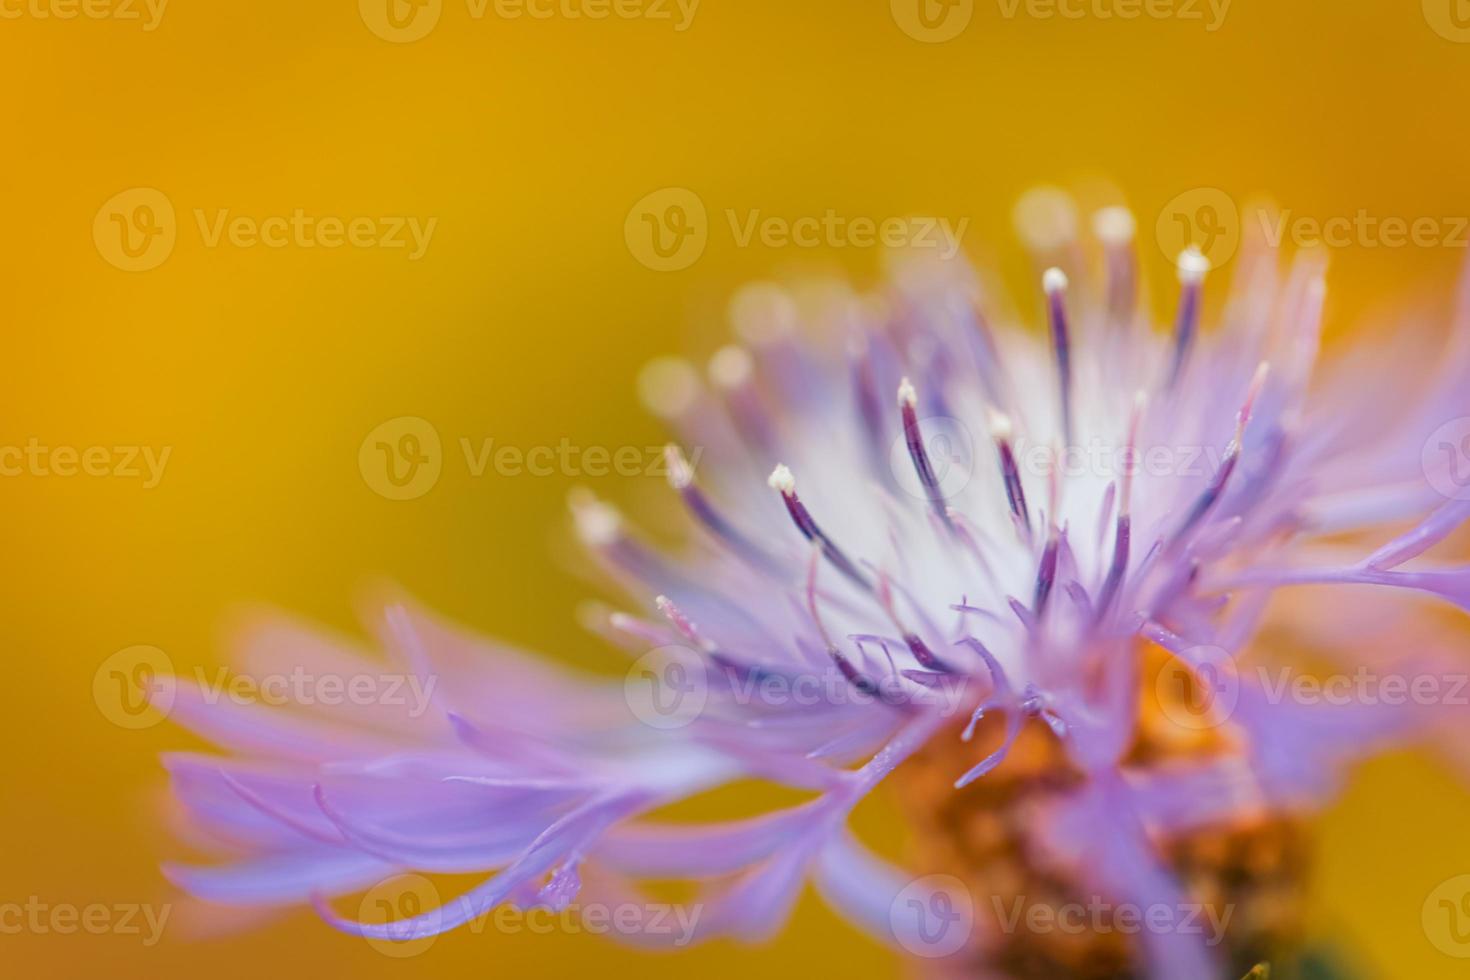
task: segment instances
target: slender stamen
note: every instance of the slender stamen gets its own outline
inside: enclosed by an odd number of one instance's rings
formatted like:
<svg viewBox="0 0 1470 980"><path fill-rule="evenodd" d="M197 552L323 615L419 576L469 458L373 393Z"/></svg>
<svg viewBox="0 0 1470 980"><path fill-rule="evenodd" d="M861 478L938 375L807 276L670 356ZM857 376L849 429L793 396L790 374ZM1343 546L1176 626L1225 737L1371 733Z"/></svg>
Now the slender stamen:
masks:
<svg viewBox="0 0 1470 980"><path fill-rule="evenodd" d="M586 487L578 487L569 492L567 500L576 533L588 550L605 558L626 571L649 583L662 583L669 579L669 571L659 556L631 537L626 533L622 516L614 506L598 498Z"/></svg>
<svg viewBox="0 0 1470 980"><path fill-rule="evenodd" d="M714 664L729 672L732 677L738 680L774 676L774 672L762 666L750 663L723 650L713 641L703 635L696 624L667 596L659 594L654 602L657 608L684 640L709 657Z"/></svg>
<svg viewBox="0 0 1470 980"><path fill-rule="evenodd" d="M1060 263L1067 264L1077 259L1077 241L1078 217L1075 203L1066 192L1056 187L1039 186L1026 191L1016 202L1011 216L1018 235L1039 266Z"/></svg>
<svg viewBox="0 0 1470 980"><path fill-rule="evenodd" d="M1027 537L1030 533L1030 521L1027 503L1011 441L1013 427L1009 417L992 409L989 416L990 432L997 449L1004 484L1010 509L1018 525Z"/></svg>
<svg viewBox="0 0 1470 980"><path fill-rule="evenodd" d="M664 419L678 419L691 408L700 396L701 382L697 370L686 359L675 357L660 357L648 362L639 373L636 383L640 399L651 412Z"/></svg>
<svg viewBox="0 0 1470 980"><path fill-rule="evenodd" d="M1200 299L1203 280L1210 267L1209 260L1195 247L1191 245L1182 252L1178 259L1178 274L1181 285L1181 292L1175 326L1175 338L1170 371L1166 387L1172 389L1178 382L1197 335Z"/></svg>
<svg viewBox="0 0 1470 980"><path fill-rule="evenodd" d="M905 439L909 454L932 507L943 523L952 530L943 493L924 444L917 414L917 393L908 378L903 378L898 390L898 401L901 413Z"/></svg>
<svg viewBox="0 0 1470 980"><path fill-rule="evenodd" d="M1062 270L1056 267L1047 270L1043 277L1043 287L1047 300L1048 316L1057 368L1060 393L1060 406L1064 439L1070 445L1073 440L1071 341L1065 302L1068 280Z"/></svg>
<svg viewBox="0 0 1470 980"><path fill-rule="evenodd" d="M883 413L867 336L860 332L853 336L849 344L849 357L852 373L853 388L859 416L875 466L884 459L881 435L883 431Z"/></svg>
<svg viewBox="0 0 1470 980"><path fill-rule="evenodd" d="M1054 584L1058 565L1059 539L1056 526L1053 522L1039 566L1032 607L1036 616L1039 620L1043 615Z"/></svg>
<svg viewBox="0 0 1470 980"><path fill-rule="evenodd" d="M585 488L575 488L568 496L568 504L577 534L586 546L594 550L600 550L614 544L622 535L622 517L615 507L597 498Z"/></svg>
<svg viewBox="0 0 1470 980"><path fill-rule="evenodd" d="M928 670L947 673L952 672L952 668L942 660L927 646L919 635L906 627L899 617L894 604L891 585L886 575L879 574L877 599L901 634L905 643L921 666Z"/></svg>
<svg viewBox="0 0 1470 980"><path fill-rule="evenodd" d="M775 571L780 567L777 561L732 525L713 505L695 482L693 468L678 445L669 444L665 449L669 484L679 495L696 519L716 537L740 557L766 571Z"/></svg>
<svg viewBox="0 0 1470 980"><path fill-rule="evenodd" d="M1237 418L1235 434L1226 448L1219 471L1206 489L1197 500L1176 533L1172 543L1177 545L1206 515L1222 495L1226 485L1238 462L1242 449L1244 432L1250 420L1255 400L1264 386L1269 370L1269 365L1263 362L1257 370Z"/></svg>
<svg viewBox="0 0 1470 980"><path fill-rule="evenodd" d="M1131 418L1123 460L1124 470L1121 478L1118 515L1112 561L1097 603L1097 619L1101 620L1107 613L1118 592L1129 561L1131 545L1131 496L1133 477L1137 462L1137 442L1142 415L1146 407L1146 395L1140 391L1137 396Z"/></svg>
<svg viewBox="0 0 1470 980"><path fill-rule="evenodd" d="M1136 304L1137 284L1137 267L1133 244L1136 231L1136 222L1132 213L1126 207L1114 206L1099 210L1093 217L1094 232L1104 246L1107 271L1106 301L1109 326L1116 328L1125 326L1131 321Z"/></svg>
<svg viewBox="0 0 1470 980"><path fill-rule="evenodd" d="M697 627L678 607L668 596L660 595L655 598L655 606L686 640L708 653L715 646L700 634Z"/></svg>
<svg viewBox="0 0 1470 980"><path fill-rule="evenodd" d="M739 435L753 451L764 455L772 451L775 444L774 425L762 403L754 381L755 361L744 347L729 345L717 351L711 358L708 369L711 382L722 392L730 418Z"/></svg>
<svg viewBox="0 0 1470 980"><path fill-rule="evenodd" d="M778 465L768 479L768 485L779 492L793 521L801 533L810 541L819 546L824 557L836 568L857 585L867 591L871 591L872 583L818 526L796 493L794 476L786 465Z"/></svg>
<svg viewBox="0 0 1470 980"><path fill-rule="evenodd" d="M956 540L962 545L963 549L972 558L988 581L998 591L1002 591L999 580L991 563L987 558L980 542L981 534L964 515L951 509L949 516L955 531Z"/></svg>
<svg viewBox="0 0 1470 980"><path fill-rule="evenodd" d="M969 339L975 365L986 397L999 404L1007 404L1007 386L1002 358L987 316L982 307L978 296L968 296L962 304L961 314L968 326L965 335Z"/></svg>
<svg viewBox="0 0 1470 980"><path fill-rule="evenodd" d="M861 673L839 649L833 641L821 618L817 602L817 575L820 547L814 547L812 558L809 564L806 588L806 597L808 610L825 647L829 657L838 668L847 682L860 692L868 696L879 697L882 691L873 681Z"/></svg>

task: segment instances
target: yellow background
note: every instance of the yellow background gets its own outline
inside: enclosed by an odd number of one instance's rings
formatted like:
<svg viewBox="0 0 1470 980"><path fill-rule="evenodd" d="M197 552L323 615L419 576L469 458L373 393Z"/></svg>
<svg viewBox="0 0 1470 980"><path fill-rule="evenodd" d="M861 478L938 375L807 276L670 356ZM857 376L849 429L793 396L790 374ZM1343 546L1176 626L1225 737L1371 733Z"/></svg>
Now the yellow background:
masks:
<svg viewBox="0 0 1470 980"><path fill-rule="evenodd" d="M925 212L972 219L966 242L1020 268L1007 214L1016 195L1036 181L1115 180L1135 206L1155 279L1167 278L1150 230L1164 203L1193 187L1218 187L1239 201L1260 190L1301 215L1469 215L1470 45L1440 35L1450 3L1236 0L1214 33L1199 20L1007 17L997 0L976 2L969 28L946 44L922 44L900 30L886 0L704 0L684 33L667 21L470 18L463 0L445 0L438 25L419 42L390 43L371 32L353 0L171 1L155 31L121 19L45 18L9 0L0 23L0 131L3 135L0 444L172 446L163 482L28 474L0 479L4 658L0 902L167 902L156 862L179 851L156 822L157 752L194 744L170 725L130 732L110 724L91 698L93 672L114 650L150 643L185 668L219 662L221 622L239 602L268 602L347 630L362 586L387 576L461 622L615 675L617 662L575 625L573 610L590 591L559 558L567 477L469 478L456 446L460 436L513 445L656 445L661 430L639 410L631 383L642 361L670 350L708 351L727 291L743 280L820 262L870 277L872 250L738 248L722 214L889 216ZM0 935L0 969L10 976L453 977L602 972L649 976L898 973L899 963L809 900L777 943L757 950L712 946L680 959L646 959L591 938L451 934L420 958L395 961L303 914L226 942L194 943L173 932L151 950L129 936ZM1437 952L1420 929L1420 904L1441 880L1470 871L1470 796L1441 769L1418 759L1373 764L1326 823L1316 918L1389 978L1462 977L1465 964ZM193 209L236 214L412 215L439 220L426 256L411 263L400 250L206 247ZM1441 310L1464 249L1348 248L1336 252L1329 314L1336 329L1411 300ZM394 503L372 493L357 468L358 444L376 424L402 414L428 418L445 440L444 476L423 499ZM711 213L707 251L691 268L662 274L639 265L624 242L624 217L642 196L669 185L694 190ZM157 269L125 273L98 252L91 227L105 200L131 187L159 188L178 210L177 246ZM657 497L656 480L592 480L614 500Z"/></svg>

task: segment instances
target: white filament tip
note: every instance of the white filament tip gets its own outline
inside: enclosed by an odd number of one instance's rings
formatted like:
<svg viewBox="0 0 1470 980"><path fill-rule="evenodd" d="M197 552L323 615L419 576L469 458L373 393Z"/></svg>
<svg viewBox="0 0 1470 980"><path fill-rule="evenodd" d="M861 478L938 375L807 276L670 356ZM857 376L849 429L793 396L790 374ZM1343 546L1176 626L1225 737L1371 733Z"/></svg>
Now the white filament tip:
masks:
<svg viewBox="0 0 1470 980"><path fill-rule="evenodd" d="M621 514L611 505L601 500L584 488L576 488L569 494L568 501L577 534L589 547L603 547L613 543L620 535L622 524Z"/></svg>
<svg viewBox="0 0 1470 980"><path fill-rule="evenodd" d="M1013 432L1013 424L1007 415L993 408L988 410L988 423L991 436L998 441L1009 440Z"/></svg>
<svg viewBox="0 0 1470 980"><path fill-rule="evenodd" d="M1059 268L1053 267L1045 271L1042 282L1044 291L1049 296L1066 290L1068 286L1068 276Z"/></svg>
<svg viewBox="0 0 1470 980"><path fill-rule="evenodd" d="M743 348L736 345L728 345L717 350L711 358L709 364L709 374L713 383L720 387L728 390L737 388L745 384L754 372L753 357Z"/></svg>
<svg viewBox="0 0 1470 980"><path fill-rule="evenodd" d="M1078 221L1075 204L1070 196L1059 188L1042 186L1034 188L1024 193L1017 201L1013 211L1013 221L1018 233L1029 247L1038 251L1050 251L1066 245L1076 239Z"/></svg>
<svg viewBox="0 0 1470 980"><path fill-rule="evenodd" d="M689 362L680 357L660 357L648 362L640 371L637 380L637 388L640 399L648 410L662 418L676 418L688 410L699 396L700 380L697 372Z"/></svg>
<svg viewBox="0 0 1470 980"><path fill-rule="evenodd" d="M900 408L907 407L911 408L917 405L917 394L915 388L906 376L901 381L898 390L898 403Z"/></svg>
<svg viewBox="0 0 1470 980"><path fill-rule="evenodd" d="M668 481L675 490L681 491L687 488L693 483L694 475L693 470L683 452L677 445L669 444L665 449L664 453L668 469Z"/></svg>
<svg viewBox="0 0 1470 980"><path fill-rule="evenodd" d="M1177 261L1178 274L1181 282L1188 284L1196 284L1203 280L1211 267L1210 260L1196 247L1190 244L1180 255Z"/></svg>
<svg viewBox="0 0 1470 980"><path fill-rule="evenodd" d="M791 494L795 489L795 478L787 466L783 464L778 464L773 471L768 479L768 485L782 494Z"/></svg>
<svg viewBox="0 0 1470 980"><path fill-rule="evenodd" d="M1123 245L1132 241L1136 231L1136 221L1131 211L1123 206L1110 206L1097 211L1093 217L1093 230L1098 239L1108 245Z"/></svg>
<svg viewBox="0 0 1470 980"><path fill-rule="evenodd" d="M738 290L732 297L728 309L730 320L735 331L743 340L758 346L775 342L795 331L799 317L795 302L787 291L775 283L760 282L750 284Z"/></svg>
<svg viewBox="0 0 1470 980"><path fill-rule="evenodd" d="M1263 388L1269 376L1272 367L1268 361L1262 361L1258 366L1252 380L1250 388L1251 392L1258 393Z"/></svg>

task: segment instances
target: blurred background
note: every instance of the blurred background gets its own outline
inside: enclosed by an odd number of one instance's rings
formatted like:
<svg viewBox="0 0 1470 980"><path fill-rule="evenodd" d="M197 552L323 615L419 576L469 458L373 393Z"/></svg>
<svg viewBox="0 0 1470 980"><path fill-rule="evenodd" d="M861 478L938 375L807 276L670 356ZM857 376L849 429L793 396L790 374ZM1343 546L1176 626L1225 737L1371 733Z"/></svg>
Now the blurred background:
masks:
<svg viewBox="0 0 1470 980"><path fill-rule="evenodd" d="M93 681L117 651L153 646L181 670L222 663L222 627L242 604L270 604L352 634L363 588L388 578L454 620L615 677L621 663L576 624L575 607L593 592L564 560L564 494L577 481L634 508L659 478L473 473L461 446L658 446L662 430L639 406L633 379L651 356L712 349L730 290L743 281L811 267L872 281L879 250L827 235L811 248L743 234L753 217L881 219L919 213L966 221L965 250L1023 274L1009 209L1036 182L1092 187L1109 180L1137 210L1143 252L1165 303L1171 228L1253 221L1247 202L1263 191L1298 219L1433 219L1435 232L1413 241L1355 230L1334 244L1328 314L1338 341L1358 324L1403 315L1402 343L1433 336L1466 250L1469 187L1470 7L1464 1L1076 0L700 0L332 0L230 4L170 0L0 0L0 123L9 146L0 183L3 343L0 445L15 448L0 484L4 656L0 903L163 907L174 900L157 864L182 852L158 821L159 751L197 746L176 727L120 725ZM234 938L197 942L180 915L154 944L121 929L0 932L0 958L16 976L310 977L328 968L362 978L623 972L644 976L851 973L899 975L901 963L811 901L769 947L708 946L679 958L645 957L589 936L447 934L422 956L398 960L326 927L308 910ZM1433 761L1401 756L1370 765L1324 823L1313 917L1321 934L1338 937L1367 975L1422 980L1464 976L1465 963L1425 936L1420 907L1441 882L1470 871L1470 794ZM359 466L359 448L374 428L399 417L423 418L443 442L438 478L397 500ZM636 232L652 220L680 244L659 250ZM869 834L902 833L887 813L863 814Z"/></svg>

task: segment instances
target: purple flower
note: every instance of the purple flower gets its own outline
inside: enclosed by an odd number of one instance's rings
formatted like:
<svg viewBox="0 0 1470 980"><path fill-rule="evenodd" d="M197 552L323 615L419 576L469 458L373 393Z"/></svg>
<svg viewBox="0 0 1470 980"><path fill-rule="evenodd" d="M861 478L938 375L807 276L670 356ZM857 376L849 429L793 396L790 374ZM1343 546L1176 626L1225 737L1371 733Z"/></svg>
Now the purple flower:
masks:
<svg viewBox="0 0 1470 980"><path fill-rule="evenodd" d="M452 929L505 904L562 908L579 899L626 900L650 880L700 881L697 935L759 939L778 929L807 881L854 924L923 956L896 922L919 875L973 871L937 863L904 871L876 856L846 829L849 812L893 772L920 755L964 808L984 814L986 781L1003 778L1023 743L1041 747L1043 781L1014 790L1029 821L1021 861L1121 906L1182 908L1192 896L1172 845L1264 816L1288 819L1322 806L1352 762L1406 741L1443 742L1452 698L1305 697L1291 650L1308 648L1339 671L1448 680L1457 665L1422 613L1426 599L1470 608L1470 569L1423 557L1470 517L1470 439L1440 438L1470 408L1470 289L1442 349L1367 346L1319 365L1325 263L1305 253L1283 274L1269 250L1244 249L1215 329L1200 329L1209 262L1193 248L1179 257L1179 306L1168 329L1154 330L1141 312L1131 216L1111 208L1097 215L1095 241L1032 235L1045 331L1026 330L964 264L913 251L894 256L885 286L865 295L828 283L748 286L730 308L740 343L715 352L706 384L685 361L662 361L643 377L645 398L691 450L668 449L668 479L691 527L678 555L655 550L609 505L581 492L571 499L577 533L626 599L626 609L591 608L587 621L636 659L621 684L578 675L447 626L405 600L385 602L370 622L393 667L295 625L271 622L245 637L246 669L301 668L338 677L398 671L432 697L420 712L384 697L367 704L239 705L180 684L172 716L230 754L169 756L174 791L191 823L230 852L228 863L168 867L169 878L199 899L232 906L311 904L340 930L388 940ZM328 902L404 872L483 874L480 884L403 922L372 925L342 916ZM674 825L655 815L665 805L753 776L809 792L807 803L760 817L713 825ZM1226 976L1225 953L1188 929L1142 930L1130 951L1140 973L1163 978ZM1010 976L988 918L959 952ZM915 791L920 807L956 807Z"/></svg>

